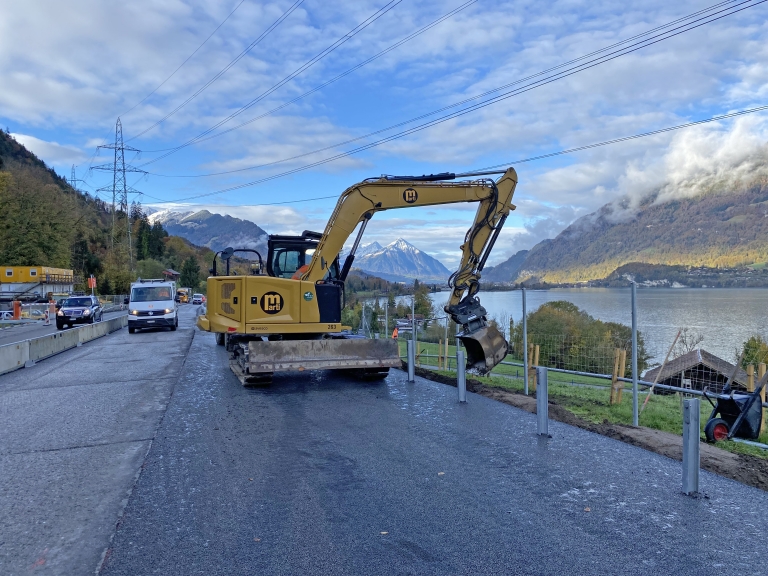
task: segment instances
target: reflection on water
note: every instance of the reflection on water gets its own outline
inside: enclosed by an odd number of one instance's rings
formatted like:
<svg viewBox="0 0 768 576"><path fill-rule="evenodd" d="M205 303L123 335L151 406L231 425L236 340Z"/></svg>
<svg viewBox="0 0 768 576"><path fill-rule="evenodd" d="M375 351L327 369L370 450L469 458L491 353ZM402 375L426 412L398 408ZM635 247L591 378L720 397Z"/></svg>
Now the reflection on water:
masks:
<svg viewBox="0 0 768 576"><path fill-rule="evenodd" d="M698 330L704 337L702 348L730 361L734 361L734 352L750 335L757 334L767 337L766 319L768 308L768 289L676 289L654 288L637 290L638 327L645 339L647 351L659 362L663 359L679 328L686 327ZM631 302L630 289L586 288L582 289L556 289L545 291L527 290L527 304L529 312L535 310L543 303L556 300L567 300L601 320L631 325ZM516 323L522 319L522 300L520 291L503 292L481 292L480 299L491 317L511 316ZM430 295L440 311L448 297L447 291Z"/></svg>

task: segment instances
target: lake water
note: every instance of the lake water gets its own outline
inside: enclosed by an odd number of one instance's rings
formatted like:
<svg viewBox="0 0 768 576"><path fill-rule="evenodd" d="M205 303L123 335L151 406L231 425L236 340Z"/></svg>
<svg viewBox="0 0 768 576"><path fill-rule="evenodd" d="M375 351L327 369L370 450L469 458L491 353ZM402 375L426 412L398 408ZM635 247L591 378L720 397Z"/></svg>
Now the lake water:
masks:
<svg viewBox="0 0 768 576"><path fill-rule="evenodd" d="M697 330L705 337L700 347L731 362L735 361L734 351L754 333L768 338L768 289L667 289L661 288L637 289L638 328L645 338L647 352L658 362L662 361L679 328L686 327ZM529 313L535 310L543 303L556 300L565 300L573 303L597 319L631 325L631 289L584 288L575 289L528 290L526 299ZM480 300L491 317L511 316L516 323L522 319L522 297L520 291L480 292ZM448 291L430 295L440 312L448 297Z"/></svg>

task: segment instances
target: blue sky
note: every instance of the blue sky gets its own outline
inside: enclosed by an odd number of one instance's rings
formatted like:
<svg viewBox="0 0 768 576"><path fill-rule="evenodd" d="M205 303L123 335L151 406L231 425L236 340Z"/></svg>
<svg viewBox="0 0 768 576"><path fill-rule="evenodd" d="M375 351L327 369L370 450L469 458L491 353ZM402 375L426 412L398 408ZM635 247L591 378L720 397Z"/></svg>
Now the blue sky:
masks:
<svg viewBox="0 0 768 576"><path fill-rule="evenodd" d="M39 0L5 2L0 28L0 124L67 178L74 163L87 191L107 184L110 176L87 168L110 161L108 150L93 158L96 144L114 141L115 119L121 115L126 141L145 152L127 160L153 173L135 184L146 206L191 210L203 208L253 220L273 234L323 228L335 200L271 206L266 203L337 195L353 183L375 175L461 171L650 130L766 103L768 92L768 4L763 4L600 66L354 156L256 186L190 200L183 200L282 172L354 147L349 145L271 167L224 176L191 179L159 177L223 171L267 163L330 146L412 118L577 57L714 4L706 1L564 1L542 2L478 0L425 33L327 87L247 126L156 161L159 152L193 138L277 83L382 8L388 0L305 0L270 34L194 100L157 127L133 139L213 78L296 1L135 0L129 3ZM671 193L703 176L728 173L762 156L768 132L765 114L518 166L516 210L495 249L493 263L560 231L573 220L624 194L636 197L665 185ZM466 2L403 0L359 34L222 128L259 116L356 65ZM474 205L381 213L370 224L365 240L386 244L401 236L451 266L475 209ZM238 5L237 10L197 53L153 95L135 106L171 74Z"/></svg>

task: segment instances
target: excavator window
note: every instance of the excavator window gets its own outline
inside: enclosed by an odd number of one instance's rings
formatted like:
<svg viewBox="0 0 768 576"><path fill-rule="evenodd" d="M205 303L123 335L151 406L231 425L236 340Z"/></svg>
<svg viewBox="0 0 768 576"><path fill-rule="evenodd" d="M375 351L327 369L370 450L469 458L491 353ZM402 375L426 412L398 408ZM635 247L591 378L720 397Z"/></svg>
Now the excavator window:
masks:
<svg viewBox="0 0 768 576"><path fill-rule="evenodd" d="M301 267L310 263L316 250L317 240L298 237L273 237L270 241L269 253L267 267L270 276L284 278L292 278L295 272ZM338 259L330 265L325 279L337 279L339 275Z"/></svg>

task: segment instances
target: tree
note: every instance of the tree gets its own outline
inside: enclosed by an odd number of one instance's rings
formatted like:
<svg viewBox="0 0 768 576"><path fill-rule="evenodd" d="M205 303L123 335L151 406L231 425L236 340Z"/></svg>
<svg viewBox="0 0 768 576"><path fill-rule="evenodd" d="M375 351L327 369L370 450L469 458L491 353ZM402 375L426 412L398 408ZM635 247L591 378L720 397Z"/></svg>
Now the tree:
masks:
<svg viewBox="0 0 768 576"><path fill-rule="evenodd" d="M189 256L184 262L182 266L180 280L182 286L188 287L196 289L200 282L200 267L196 259L192 256Z"/></svg>
<svg viewBox="0 0 768 576"><path fill-rule="evenodd" d="M676 358L699 348L699 345L704 341L704 336L697 330L686 327L681 329L679 337L674 347L672 357Z"/></svg>
<svg viewBox="0 0 768 576"><path fill-rule="evenodd" d="M753 335L746 341L743 344L741 352L737 350L736 358L742 355L743 351L742 368L746 369L749 364L756 365L763 363L768 363L768 343L759 335Z"/></svg>
<svg viewBox="0 0 768 576"><path fill-rule="evenodd" d="M540 364L544 366L602 374L611 374L613 367L614 349L621 348L626 349L631 341L631 328L621 324L597 320L570 302L564 301L554 301L543 304L538 310L528 314L528 342L540 346ZM642 335L638 332L638 368L642 371L649 365ZM513 328L514 353L522 357L523 351L519 349L522 343L522 321ZM627 370L631 372L631 362L627 361Z"/></svg>

